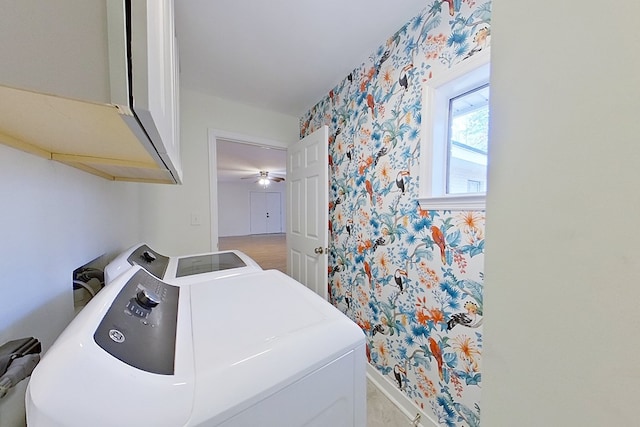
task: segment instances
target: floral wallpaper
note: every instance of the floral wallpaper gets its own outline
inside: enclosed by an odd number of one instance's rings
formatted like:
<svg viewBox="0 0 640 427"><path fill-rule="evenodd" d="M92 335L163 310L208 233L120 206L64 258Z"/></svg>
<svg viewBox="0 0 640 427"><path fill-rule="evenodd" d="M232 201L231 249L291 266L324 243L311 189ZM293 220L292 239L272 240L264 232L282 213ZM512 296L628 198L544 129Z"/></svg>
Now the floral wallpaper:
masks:
<svg viewBox="0 0 640 427"><path fill-rule="evenodd" d="M363 64L354 70L323 99L301 118L301 138L326 124L329 128L330 197L329 212L330 244L329 267L330 296L332 303L360 325L367 335L369 362L441 426L476 426L480 425L484 243L484 211L430 211L422 209L418 201L421 111L421 86L427 81L490 45L491 2L471 0L427 1L425 9L394 34Z"/></svg>

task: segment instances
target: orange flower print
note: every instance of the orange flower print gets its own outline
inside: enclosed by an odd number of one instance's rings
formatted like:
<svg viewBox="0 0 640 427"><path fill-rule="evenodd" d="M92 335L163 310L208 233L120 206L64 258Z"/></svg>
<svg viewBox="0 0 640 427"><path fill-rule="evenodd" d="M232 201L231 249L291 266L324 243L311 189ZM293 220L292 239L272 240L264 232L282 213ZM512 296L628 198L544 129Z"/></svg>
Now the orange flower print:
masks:
<svg viewBox="0 0 640 427"><path fill-rule="evenodd" d="M418 264L419 270L418 269L419 276L419 280L422 285L424 285L427 289L431 289L439 284L440 280L436 272L430 268L428 266L423 260Z"/></svg>
<svg viewBox="0 0 640 427"><path fill-rule="evenodd" d="M383 275L388 275L389 273L389 264L386 253L382 253L378 258L377 263L382 272Z"/></svg>
<svg viewBox="0 0 640 427"><path fill-rule="evenodd" d="M476 239L481 239L483 235L484 221L485 220L484 215L480 212L469 211L465 211L460 213L456 219L456 224L464 233L473 235Z"/></svg>
<svg viewBox="0 0 640 427"><path fill-rule="evenodd" d="M425 50L426 52L426 59L428 60L437 59L441 52L444 48L446 46L447 38L443 33L441 33L435 36L431 35L427 37Z"/></svg>
<svg viewBox="0 0 640 427"><path fill-rule="evenodd" d="M441 310L440 310L436 308L434 309L430 309L429 312L430 318L436 323L444 323L444 316Z"/></svg>
<svg viewBox="0 0 640 427"><path fill-rule="evenodd" d="M391 181L391 172L392 174L389 164L386 162L382 164L382 165L379 176L384 183L387 184Z"/></svg>
<svg viewBox="0 0 640 427"><path fill-rule="evenodd" d="M359 241L358 244L358 252L360 253L364 253L364 251L369 249L372 247L372 243L371 240L367 240L365 241Z"/></svg>
<svg viewBox="0 0 640 427"><path fill-rule="evenodd" d="M388 357L387 350L385 346L384 342L380 342L377 347L379 354L383 362L383 364L388 364Z"/></svg>
<svg viewBox="0 0 640 427"><path fill-rule="evenodd" d="M459 377L454 373L452 373L451 378L450 377L451 382L454 386L454 388L458 397L462 397L462 392L463 394L464 387L461 382Z"/></svg>
<svg viewBox="0 0 640 427"><path fill-rule="evenodd" d="M421 308L426 308L427 306L427 298L425 297L417 297L416 300L416 307Z"/></svg>
<svg viewBox="0 0 640 427"><path fill-rule="evenodd" d="M357 292L357 296L358 302L361 306L366 306L368 302L369 298L368 294L364 292L365 291L361 288L358 288L356 292Z"/></svg>
<svg viewBox="0 0 640 427"><path fill-rule="evenodd" d="M426 288L429 289L432 287L430 283L427 279L427 278L421 275L418 278L418 280L421 286Z"/></svg>
<svg viewBox="0 0 640 427"><path fill-rule="evenodd" d="M368 157L361 159L359 163L359 171L360 175L363 175L365 171L373 162L373 158L372 156L368 156Z"/></svg>
<svg viewBox="0 0 640 427"><path fill-rule="evenodd" d="M436 395L436 389L433 382L428 378L427 374L423 368L419 367L416 371L416 375L417 383L418 387L425 397L428 398Z"/></svg>
<svg viewBox="0 0 640 427"><path fill-rule="evenodd" d="M476 2L475 0L461 0L464 2L462 3L467 3L471 9L472 8L475 6Z"/></svg>
<svg viewBox="0 0 640 427"><path fill-rule="evenodd" d="M391 69L387 68L383 74L383 81L385 85L385 86L390 87L393 81L392 72L391 74Z"/></svg>
<svg viewBox="0 0 640 427"><path fill-rule="evenodd" d="M417 320L420 324L425 325L426 325L429 320L429 316L422 310L418 311L417 310L416 316L417 314Z"/></svg>
<svg viewBox="0 0 640 427"><path fill-rule="evenodd" d="M359 212L360 217L359 219L359 223L362 227L366 227L367 225L370 221L370 214L366 211L363 210Z"/></svg>
<svg viewBox="0 0 640 427"><path fill-rule="evenodd" d="M354 315L354 320L357 325L362 329L366 331L372 330L371 329L371 324L369 320L365 318L365 317L361 311L357 311Z"/></svg>
<svg viewBox="0 0 640 427"><path fill-rule="evenodd" d="M420 324L425 325L430 321L437 323L445 323L444 315L441 310L436 308L427 309L419 310L416 313L417 319Z"/></svg>
<svg viewBox="0 0 640 427"><path fill-rule="evenodd" d="M452 347L456 352L462 360L469 362L469 367L472 372L477 372L478 368L477 358L482 354L470 337L464 335L460 335L455 337L452 343Z"/></svg>

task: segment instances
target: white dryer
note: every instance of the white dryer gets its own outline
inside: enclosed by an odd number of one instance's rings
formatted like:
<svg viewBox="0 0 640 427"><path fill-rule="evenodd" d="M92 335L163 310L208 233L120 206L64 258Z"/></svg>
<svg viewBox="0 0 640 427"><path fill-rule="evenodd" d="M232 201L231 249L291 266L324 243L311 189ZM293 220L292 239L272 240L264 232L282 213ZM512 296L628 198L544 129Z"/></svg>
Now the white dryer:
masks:
<svg viewBox="0 0 640 427"><path fill-rule="evenodd" d="M277 270L257 271L195 283L170 283L159 279L139 266L133 266L118 276L83 309L44 356L32 374L26 395L27 422L29 427L140 426L214 426L237 427L264 426L291 427L366 426L365 337L360 328L333 306L298 282Z"/></svg>

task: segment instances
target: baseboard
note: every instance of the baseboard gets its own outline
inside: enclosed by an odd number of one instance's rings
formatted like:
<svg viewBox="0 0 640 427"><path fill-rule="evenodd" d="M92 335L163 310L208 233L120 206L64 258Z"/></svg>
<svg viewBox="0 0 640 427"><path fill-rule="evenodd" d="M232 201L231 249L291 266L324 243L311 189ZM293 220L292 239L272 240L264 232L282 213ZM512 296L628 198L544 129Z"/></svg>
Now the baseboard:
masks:
<svg viewBox="0 0 640 427"><path fill-rule="evenodd" d="M437 423L406 396L387 378L383 375L374 367L370 364L367 364L367 377L401 412L406 415L409 421L416 419L416 416L419 415L419 421L416 427L440 427Z"/></svg>

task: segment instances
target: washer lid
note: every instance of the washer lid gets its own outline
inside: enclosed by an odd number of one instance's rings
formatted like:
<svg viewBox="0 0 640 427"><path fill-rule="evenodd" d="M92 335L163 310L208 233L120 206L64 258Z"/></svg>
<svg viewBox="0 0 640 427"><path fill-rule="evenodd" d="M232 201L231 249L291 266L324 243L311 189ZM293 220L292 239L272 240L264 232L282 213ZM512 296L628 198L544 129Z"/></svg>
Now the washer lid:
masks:
<svg viewBox="0 0 640 427"><path fill-rule="evenodd" d="M359 327L329 303L297 281L276 270L268 270L191 285L191 298L196 387L194 409L194 418L222 420L246 406L295 381L339 356L364 343L364 336Z"/></svg>
<svg viewBox="0 0 640 427"><path fill-rule="evenodd" d="M243 361L274 349L282 340L301 333L304 329L320 324L327 319L327 302L308 290L301 284L280 272L271 270L220 279L191 286L192 322L196 361L202 360L201 370L211 365L223 367L235 366Z"/></svg>

